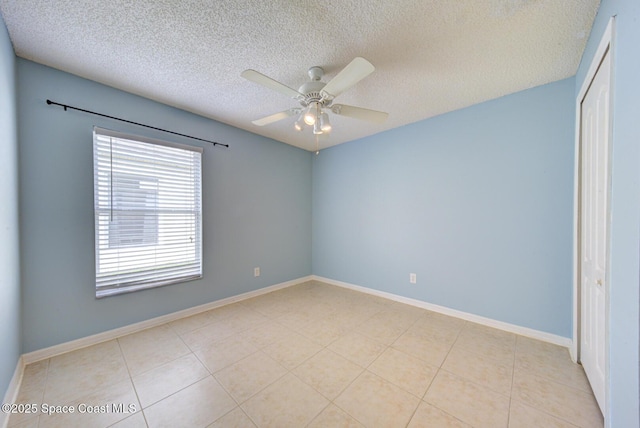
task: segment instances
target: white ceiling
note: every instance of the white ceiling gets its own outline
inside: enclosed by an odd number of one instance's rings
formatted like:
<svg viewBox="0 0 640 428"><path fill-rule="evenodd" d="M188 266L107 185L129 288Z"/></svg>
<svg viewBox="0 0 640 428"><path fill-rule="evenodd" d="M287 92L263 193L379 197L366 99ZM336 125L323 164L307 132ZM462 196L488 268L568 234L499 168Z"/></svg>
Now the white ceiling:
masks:
<svg viewBox="0 0 640 428"><path fill-rule="evenodd" d="M307 69L315 65L325 68L327 82L358 55L375 64L376 71L337 98L336 102L389 112L389 119L382 125L331 115L333 130L328 139L320 142L321 148L350 141L518 91L573 76L576 71L600 1L596 0L340 0L314 1L276 0L107 0L0 0L0 6L16 55L305 149L315 150L315 138L308 128L302 133L294 131L295 116L264 127L254 126L251 121L298 105L296 101L239 77L243 70L252 68L296 89L308 79Z"/></svg>

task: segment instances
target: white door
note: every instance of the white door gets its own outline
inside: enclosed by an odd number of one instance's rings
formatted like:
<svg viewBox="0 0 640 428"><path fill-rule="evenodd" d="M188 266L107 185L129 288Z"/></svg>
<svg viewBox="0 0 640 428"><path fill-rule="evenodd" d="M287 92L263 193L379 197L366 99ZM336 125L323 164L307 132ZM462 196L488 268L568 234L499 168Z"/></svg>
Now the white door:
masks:
<svg viewBox="0 0 640 428"><path fill-rule="evenodd" d="M581 361L601 410L605 413L606 346L607 341L606 322L606 297L608 260L609 166L610 99L610 54L607 50L581 104L581 178L580 182L581 190L580 216L581 230L581 334L580 357Z"/></svg>

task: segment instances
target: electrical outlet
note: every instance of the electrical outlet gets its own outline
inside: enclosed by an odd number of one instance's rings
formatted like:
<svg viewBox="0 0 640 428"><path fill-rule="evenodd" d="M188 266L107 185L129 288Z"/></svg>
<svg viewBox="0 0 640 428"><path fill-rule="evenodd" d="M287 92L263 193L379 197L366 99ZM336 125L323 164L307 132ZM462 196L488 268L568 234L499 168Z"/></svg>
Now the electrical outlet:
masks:
<svg viewBox="0 0 640 428"><path fill-rule="evenodd" d="M412 284L416 284L417 282L417 277L415 273L410 273L410 283Z"/></svg>
<svg viewBox="0 0 640 428"><path fill-rule="evenodd" d="M260 267L255 267L254 270L254 277L259 277L260 275Z"/></svg>

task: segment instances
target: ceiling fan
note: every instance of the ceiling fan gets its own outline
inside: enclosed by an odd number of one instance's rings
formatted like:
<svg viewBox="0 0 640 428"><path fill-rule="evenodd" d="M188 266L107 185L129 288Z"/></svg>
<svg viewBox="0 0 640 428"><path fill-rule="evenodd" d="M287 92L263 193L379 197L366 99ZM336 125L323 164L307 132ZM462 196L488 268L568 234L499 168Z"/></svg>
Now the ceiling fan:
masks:
<svg viewBox="0 0 640 428"><path fill-rule="evenodd" d="M264 126L289 117L299 115L293 127L299 131L303 130L305 124L312 127L314 135L328 134L331 130L331 126L327 112L330 111L334 114L377 123L382 123L387 119L388 113L342 104L333 104L333 100L339 95L373 72L376 68L364 58L356 57L332 79L326 83L321 81L325 71L319 66L312 67L307 71L311 80L305 83L296 90L281 83L252 69L245 70L240 75L246 79L264 86L296 100L300 103L301 107L296 107L252 121L255 125Z"/></svg>

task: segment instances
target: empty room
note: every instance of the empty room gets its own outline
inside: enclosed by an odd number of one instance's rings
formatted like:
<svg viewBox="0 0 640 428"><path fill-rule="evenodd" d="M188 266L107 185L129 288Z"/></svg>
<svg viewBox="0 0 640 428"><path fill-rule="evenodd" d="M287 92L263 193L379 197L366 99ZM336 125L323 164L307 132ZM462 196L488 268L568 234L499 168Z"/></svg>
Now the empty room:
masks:
<svg viewBox="0 0 640 428"><path fill-rule="evenodd" d="M0 0L0 364L1 428L54 427L347 427L640 428L640 8L635 0L329 1L186 1Z"/></svg>

